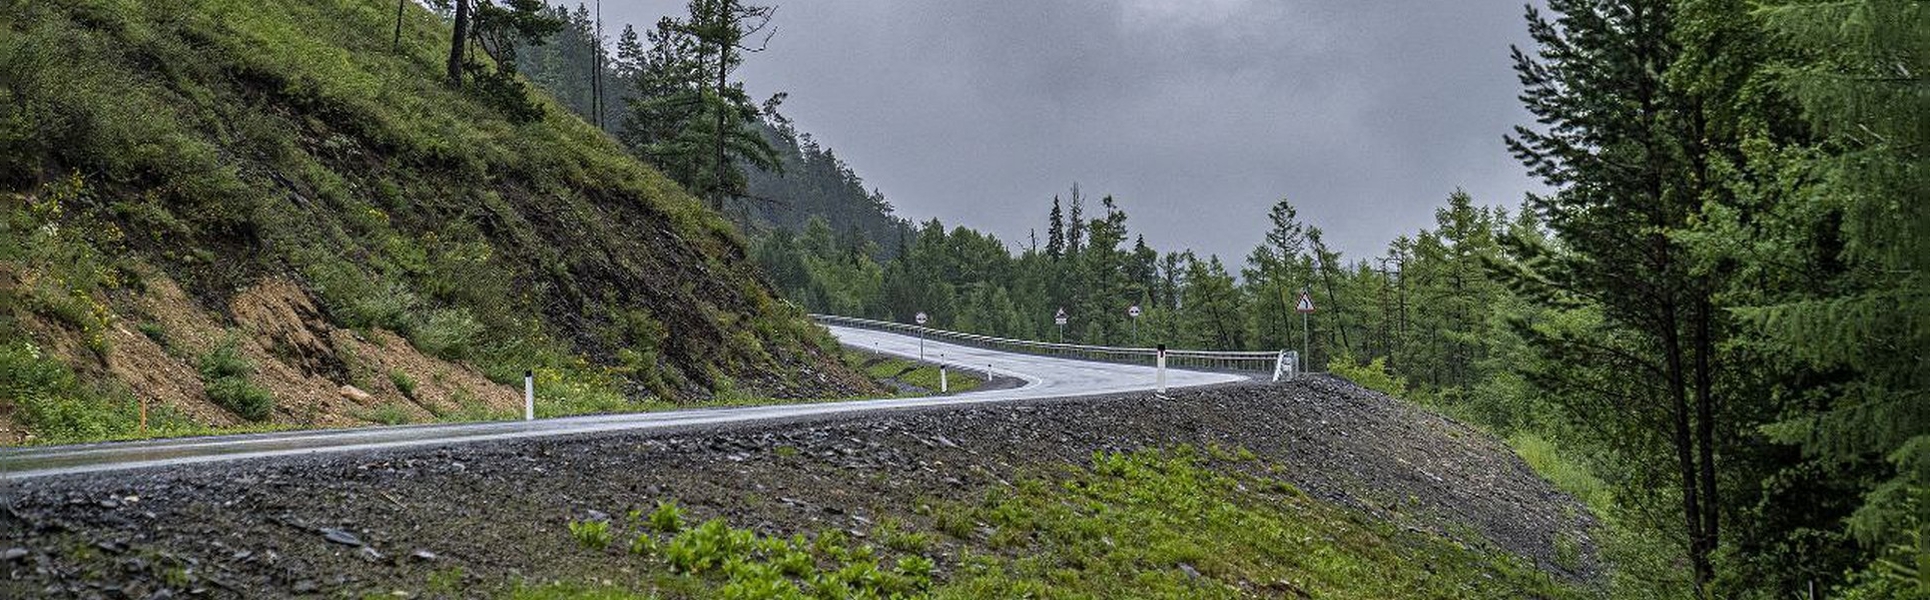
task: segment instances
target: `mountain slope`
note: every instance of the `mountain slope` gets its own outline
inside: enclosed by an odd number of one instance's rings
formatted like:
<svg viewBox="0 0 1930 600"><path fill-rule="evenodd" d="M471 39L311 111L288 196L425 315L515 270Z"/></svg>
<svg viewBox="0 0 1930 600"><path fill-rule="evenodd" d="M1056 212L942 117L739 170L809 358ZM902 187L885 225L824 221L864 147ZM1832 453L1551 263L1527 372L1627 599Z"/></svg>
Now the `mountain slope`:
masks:
<svg viewBox="0 0 1930 600"><path fill-rule="evenodd" d="M477 91L452 88L440 76L447 35L441 20L410 3L395 48L395 4L374 0L53 0L0 4L0 194L6 231L0 246L0 382L14 401L0 408L0 426L80 439L125 434L134 400L145 396L196 427L253 420L278 426L380 420L351 415L395 406L407 414L438 413L463 403L423 401L414 390L472 372L506 384L535 368L550 412L616 409L645 396L686 401L725 392L815 397L867 391L869 384L824 352L830 341L795 309L775 300L745 259L744 243L727 223L589 126L542 98L547 115L534 123L514 123ZM388 332L399 334L429 363L413 372L354 349ZM201 385L174 402L126 373L166 371ZM505 410L500 388L447 391L483 411ZM280 318L251 318L243 298L273 289ZM243 387L269 392L278 402L263 417ZM159 363L152 369L124 368L135 351ZM360 383L370 398L334 389Z"/></svg>

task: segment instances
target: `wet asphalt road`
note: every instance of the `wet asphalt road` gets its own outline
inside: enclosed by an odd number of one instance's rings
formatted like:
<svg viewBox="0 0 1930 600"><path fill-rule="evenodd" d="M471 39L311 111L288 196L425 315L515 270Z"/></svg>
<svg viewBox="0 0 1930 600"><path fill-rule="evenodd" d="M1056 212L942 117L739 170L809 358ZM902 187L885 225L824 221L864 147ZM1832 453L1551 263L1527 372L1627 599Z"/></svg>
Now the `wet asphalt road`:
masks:
<svg viewBox="0 0 1930 600"><path fill-rule="evenodd" d="M741 423L908 408L1112 394L1153 389L1156 371L1150 367L1008 353L924 340L922 352L925 359L975 371L990 369L997 375L1025 381L1020 387L931 397L702 409L505 422L377 427L27 448L0 450L0 481L19 481L43 476L134 469L150 469L186 464L252 458L435 445L462 444L514 439L714 424ZM920 357L920 340L913 336L835 326L827 327L844 345L875 352L915 358ZM1169 369L1167 384L1176 388L1228 383L1247 379L1242 375Z"/></svg>

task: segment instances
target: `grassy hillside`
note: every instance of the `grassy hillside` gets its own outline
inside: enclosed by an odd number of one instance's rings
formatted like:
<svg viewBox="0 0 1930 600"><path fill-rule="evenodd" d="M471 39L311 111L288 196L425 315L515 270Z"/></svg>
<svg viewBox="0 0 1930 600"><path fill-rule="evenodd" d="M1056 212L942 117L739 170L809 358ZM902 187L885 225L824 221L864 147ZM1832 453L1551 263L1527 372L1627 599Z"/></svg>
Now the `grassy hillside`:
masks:
<svg viewBox="0 0 1930 600"><path fill-rule="evenodd" d="M447 34L439 18L410 4L399 47L391 48L396 5L381 0L4 0L0 10L0 330L0 442L130 436L141 399L149 400L159 429L177 431L240 425L263 428L486 416L513 409L522 370L536 369L546 413L618 410L646 397L684 402L726 394L829 396L869 391L869 383L839 363L823 332L773 296L744 259L744 243L731 226L598 132L552 104L542 120L521 125L440 78Z"/></svg>

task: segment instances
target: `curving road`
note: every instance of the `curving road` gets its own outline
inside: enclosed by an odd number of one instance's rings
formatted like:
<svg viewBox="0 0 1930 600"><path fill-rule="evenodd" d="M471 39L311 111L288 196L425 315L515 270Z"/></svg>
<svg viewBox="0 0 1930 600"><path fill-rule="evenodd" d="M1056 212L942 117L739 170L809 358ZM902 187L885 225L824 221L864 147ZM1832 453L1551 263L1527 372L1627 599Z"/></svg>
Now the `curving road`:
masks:
<svg viewBox="0 0 1930 600"><path fill-rule="evenodd" d="M16 481L45 476L115 470L156 468L203 462L330 452L367 450L698 425L734 423L905 408L1096 395L1153 389L1155 373L1151 367L1007 353L927 340L922 343L925 359L979 372L989 368L998 375L1022 379L1022 387L930 397L704 409L559 418L530 421L379 427L225 436L0 450L0 481ZM920 354L920 341L912 336L837 326L826 326L845 345L871 351L915 358ZM1177 388L1233 382L1247 379L1241 375L1168 369L1168 386Z"/></svg>

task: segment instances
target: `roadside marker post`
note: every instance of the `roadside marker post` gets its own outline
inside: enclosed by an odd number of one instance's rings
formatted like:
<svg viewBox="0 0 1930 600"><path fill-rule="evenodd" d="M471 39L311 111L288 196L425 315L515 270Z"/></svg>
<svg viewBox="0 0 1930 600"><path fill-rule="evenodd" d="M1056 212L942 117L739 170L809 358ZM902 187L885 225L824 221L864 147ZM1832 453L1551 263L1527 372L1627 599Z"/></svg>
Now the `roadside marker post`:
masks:
<svg viewBox="0 0 1930 600"><path fill-rule="evenodd" d="M1299 297L1295 310L1303 316L1303 341L1302 352L1306 357L1311 357L1310 340L1310 330L1308 318L1311 313L1315 312L1315 307L1308 292L1304 289ZM1305 364L1298 364L1295 372L1305 371Z"/></svg>
<svg viewBox="0 0 1930 600"><path fill-rule="evenodd" d="M533 390L533 370L526 370L525 375L525 421L532 421L534 417L533 410L534 391Z"/></svg>
<svg viewBox="0 0 1930 600"><path fill-rule="evenodd" d="M1167 387L1166 362L1167 362L1166 347L1164 344L1158 344L1156 354L1156 393L1162 395L1166 393Z"/></svg>
<svg viewBox="0 0 1930 600"><path fill-rule="evenodd" d="M946 367L941 364L940 367L940 373L941 393L949 393L948 378Z"/></svg>

